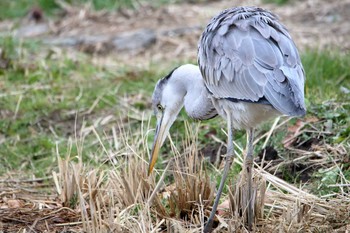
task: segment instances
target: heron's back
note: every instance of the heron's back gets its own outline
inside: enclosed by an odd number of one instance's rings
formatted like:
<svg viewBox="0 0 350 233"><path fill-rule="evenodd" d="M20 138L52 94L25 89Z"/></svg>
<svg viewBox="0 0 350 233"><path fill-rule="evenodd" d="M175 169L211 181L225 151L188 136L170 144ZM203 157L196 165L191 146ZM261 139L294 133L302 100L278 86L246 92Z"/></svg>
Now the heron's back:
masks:
<svg viewBox="0 0 350 233"><path fill-rule="evenodd" d="M304 72L297 49L288 32L283 25L279 23L276 16L271 13L260 8L252 7L239 7L223 11L208 24L200 39L198 55L198 61L204 81L213 98L230 100L235 103L240 102L258 104L265 100L282 115L300 116L305 114L304 93L304 83L305 79Z"/></svg>

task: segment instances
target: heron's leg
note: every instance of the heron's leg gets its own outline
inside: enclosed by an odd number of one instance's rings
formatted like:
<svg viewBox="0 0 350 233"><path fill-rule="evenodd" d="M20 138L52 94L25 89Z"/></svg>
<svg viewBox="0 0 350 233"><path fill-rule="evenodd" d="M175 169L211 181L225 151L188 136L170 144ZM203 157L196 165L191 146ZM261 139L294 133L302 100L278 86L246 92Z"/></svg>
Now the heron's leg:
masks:
<svg viewBox="0 0 350 233"><path fill-rule="evenodd" d="M248 229L252 231L252 226L254 218L253 204L252 195L252 179L253 159L253 145L254 133L254 129L250 128L252 129L247 130L247 154L245 160L245 168L247 173L248 193Z"/></svg>
<svg viewBox="0 0 350 233"><path fill-rule="evenodd" d="M232 123L231 114L227 111L227 120L228 134L227 151L226 160L223 174L215 200L208 221L205 226L204 229L204 233L207 233L212 231L212 227L213 221L220 199L225 182L226 179L231 166L234 158L233 136Z"/></svg>

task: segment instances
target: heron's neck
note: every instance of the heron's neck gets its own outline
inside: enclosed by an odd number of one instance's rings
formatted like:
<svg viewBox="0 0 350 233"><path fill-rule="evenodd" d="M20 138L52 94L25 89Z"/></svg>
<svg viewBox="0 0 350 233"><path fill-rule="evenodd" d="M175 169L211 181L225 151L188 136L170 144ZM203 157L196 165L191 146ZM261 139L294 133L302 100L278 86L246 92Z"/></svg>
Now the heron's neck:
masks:
<svg viewBox="0 0 350 233"><path fill-rule="evenodd" d="M216 111L214 107L210 98L208 90L206 88L198 66L190 65L185 65L178 68L179 76L179 81L182 85L185 90L184 102L184 106L187 113L191 118L196 119L202 120L209 119L217 115Z"/></svg>

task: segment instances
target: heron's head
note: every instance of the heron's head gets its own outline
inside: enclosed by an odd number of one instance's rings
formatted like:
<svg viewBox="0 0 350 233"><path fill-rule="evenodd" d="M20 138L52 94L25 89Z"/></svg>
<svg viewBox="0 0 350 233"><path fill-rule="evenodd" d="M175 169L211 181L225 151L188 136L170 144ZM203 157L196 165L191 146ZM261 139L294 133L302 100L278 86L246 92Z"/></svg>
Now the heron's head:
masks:
<svg viewBox="0 0 350 233"><path fill-rule="evenodd" d="M184 97L186 93L185 87L181 81L182 72L181 67L179 67L170 72L168 75L158 81L155 87L152 98L152 107L157 119L157 123L154 141L150 159L149 163L149 167L148 174L151 173L158 157L159 151L167 136L170 128L176 119L184 104Z"/></svg>

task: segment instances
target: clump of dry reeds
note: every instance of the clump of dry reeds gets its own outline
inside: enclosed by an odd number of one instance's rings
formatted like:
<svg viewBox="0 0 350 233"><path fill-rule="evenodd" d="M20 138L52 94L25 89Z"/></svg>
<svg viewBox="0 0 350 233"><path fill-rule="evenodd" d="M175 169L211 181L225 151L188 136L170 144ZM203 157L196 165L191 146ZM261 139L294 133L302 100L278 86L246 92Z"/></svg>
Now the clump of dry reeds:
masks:
<svg viewBox="0 0 350 233"><path fill-rule="evenodd" d="M173 145L174 159L168 160L168 166L163 170L157 170L149 177L147 176L148 160L147 135L148 129L142 129L135 133L126 130L122 128L118 129L119 136L114 129L111 137L101 138L97 132L92 130L102 145L105 140L110 140L119 144L118 151L112 151L105 150L105 155L113 166L108 169L91 168L82 163L80 154L74 156L70 155L67 159L59 159L59 173L54 175L58 192L64 205L80 212L83 229L87 232L156 232L160 231L175 232L201 232L213 202L215 190L215 184L211 180L196 147L196 132L188 125L184 142L185 152L179 153ZM350 198L344 194L330 199L318 197L292 185L267 172L255 163L254 176L254 189L253 194L255 206L254 210L256 215L254 231L261 232L301 232L328 231L333 229L334 225L344 226L350 210ZM246 186L243 178L238 177L234 183L228 184L230 204L225 212L219 212L216 219L217 227L216 232L245 232L245 211L242 207L247 201L244 196ZM239 156L235 163L242 164L242 158ZM239 151L235 153L239 154L245 153L238 147ZM73 162L70 158L78 158L77 162Z"/></svg>

